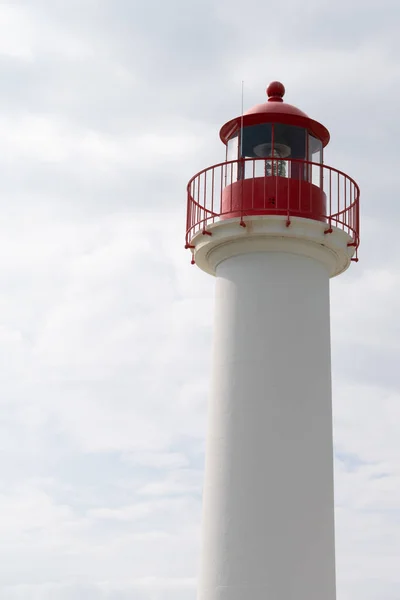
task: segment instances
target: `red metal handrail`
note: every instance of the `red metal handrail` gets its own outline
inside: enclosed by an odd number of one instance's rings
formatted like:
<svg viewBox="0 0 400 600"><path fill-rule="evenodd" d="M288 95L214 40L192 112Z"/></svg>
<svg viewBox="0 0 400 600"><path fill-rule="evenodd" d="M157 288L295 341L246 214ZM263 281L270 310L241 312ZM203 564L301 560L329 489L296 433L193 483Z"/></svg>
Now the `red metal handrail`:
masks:
<svg viewBox="0 0 400 600"><path fill-rule="evenodd" d="M186 248L192 247L192 240L197 233L210 234L207 228L211 224L223 219L227 219L233 216L232 202L228 207L222 204L223 194L232 193L232 184L251 179L252 198L251 203L254 207L254 184L264 181L264 196L261 200L261 215L266 208L270 214L285 215L289 227L291 216L303 216L314 219L312 190L316 190L319 194L323 193L326 212L317 218L327 223L326 233L331 233L333 226L345 231L351 238L349 245L354 246L356 250L355 260L357 260L357 251L359 244L359 204L360 192L357 183L346 174L332 167L318 163L297 159L272 158L248 158L220 163L202 170L189 181L187 188L187 207ZM278 206L271 209L271 198L267 198L265 190L271 183L270 177L274 177L276 193L282 177L309 183L308 187L287 185L285 189L286 198L279 197ZM239 200L239 209L236 201L234 216L240 216L240 224L245 225L245 220L249 213L248 197L245 205ZM260 209L260 199L258 190L257 207L251 210L252 215ZM304 201L304 190L310 190L310 197ZM293 206L298 207L294 215ZM305 204L308 210L303 214Z"/></svg>

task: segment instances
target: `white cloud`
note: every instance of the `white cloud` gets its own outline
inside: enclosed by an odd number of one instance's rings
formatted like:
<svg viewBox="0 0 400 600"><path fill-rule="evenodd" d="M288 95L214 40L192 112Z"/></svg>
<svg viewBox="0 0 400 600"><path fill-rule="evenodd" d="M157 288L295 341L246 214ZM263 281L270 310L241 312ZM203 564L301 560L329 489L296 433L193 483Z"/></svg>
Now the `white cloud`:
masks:
<svg viewBox="0 0 400 600"><path fill-rule="evenodd" d="M32 39L33 33L33 29L31 21L25 11L20 7L7 3L3 3L0 7L0 55L27 60L33 59Z"/></svg>

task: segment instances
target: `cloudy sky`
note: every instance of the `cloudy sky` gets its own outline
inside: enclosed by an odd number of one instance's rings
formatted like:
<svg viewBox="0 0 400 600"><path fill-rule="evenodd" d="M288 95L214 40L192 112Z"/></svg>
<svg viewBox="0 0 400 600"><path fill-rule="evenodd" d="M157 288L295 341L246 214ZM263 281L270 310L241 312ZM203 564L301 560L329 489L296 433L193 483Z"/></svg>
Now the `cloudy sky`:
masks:
<svg viewBox="0 0 400 600"><path fill-rule="evenodd" d="M362 261L332 283L332 319L338 600L399 600L400 594L400 205L398 195L399 169L400 14L397 0L318 0L274 2L250 0L2 0L0 10L0 599L5 600L188 600L194 599L199 547L202 474L213 304L213 279L192 266L184 250L185 186L192 174L225 156L217 135L221 124L240 113L241 80L245 80L245 106L264 101L266 84L275 79L283 80L290 101L330 128L332 138L325 161L357 179L362 189Z"/></svg>

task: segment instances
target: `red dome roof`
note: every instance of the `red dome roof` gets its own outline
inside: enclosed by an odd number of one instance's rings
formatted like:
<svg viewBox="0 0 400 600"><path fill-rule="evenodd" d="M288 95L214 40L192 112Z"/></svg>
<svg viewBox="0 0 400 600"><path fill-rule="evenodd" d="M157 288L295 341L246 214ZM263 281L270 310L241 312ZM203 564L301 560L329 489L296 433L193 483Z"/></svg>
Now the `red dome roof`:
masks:
<svg viewBox="0 0 400 600"><path fill-rule="evenodd" d="M283 97L285 93L285 88L281 82L272 82L267 89L268 101L253 107L241 116L231 120L222 127L220 131L220 138L226 144L229 139L242 127L264 123L279 123L301 127L308 130L313 135L322 141L324 147L329 142L330 136L329 131L321 124L309 118L308 115L296 107L283 101Z"/></svg>

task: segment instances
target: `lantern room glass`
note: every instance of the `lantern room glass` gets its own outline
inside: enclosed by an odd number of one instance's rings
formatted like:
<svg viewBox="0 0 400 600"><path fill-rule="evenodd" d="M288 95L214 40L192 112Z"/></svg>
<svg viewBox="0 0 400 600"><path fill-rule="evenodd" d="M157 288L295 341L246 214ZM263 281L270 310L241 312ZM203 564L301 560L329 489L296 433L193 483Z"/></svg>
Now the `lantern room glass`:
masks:
<svg viewBox="0 0 400 600"><path fill-rule="evenodd" d="M227 162L231 161L238 160L239 156L239 136L237 131L232 138L228 140L227 146L226 159Z"/></svg>
<svg viewBox="0 0 400 600"><path fill-rule="evenodd" d="M320 140L308 133L308 160L317 163L322 164L322 149L323 151L322 143Z"/></svg>
<svg viewBox="0 0 400 600"><path fill-rule="evenodd" d="M260 124L243 128L242 132L240 152L242 158L258 158L271 156L272 144L272 124L266 123L268 124Z"/></svg>
<svg viewBox="0 0 400 600"><path fill-rule="evenodd" d="M245 127L242 132L240 147L240 157L245 158L263 158L271 160L250 162L245 165L245 177L271 176L271 175L301 179L307 179L307 170L301 161L307 160L307 131L300 127L282 124L272 124L268 123Z"/></svg>
<svg viewBox="0 0 400 600"><path fill-rule="evenodd" d="M262 160L246 161L242 164L231 165L232 178L228 176L227 180L234 181L238 179L271 176L287 177L293 179L308 181L320 187L322 182L322 168L323 154L322 142L303 128L279 123L266 123L244 127L241 131L234 133L227 143L226 156L227 162L236 161L241 158L248 159L266 159Z"/></svg>
<svg viewBox="0 0 400 600"><path fill-rule="evenodd" d="M309 173L308 180L313 184L321 188L322 182L322 173L323 151L323 146L321 141L315 137L308 133L308 155L307 160L314 164L309 164Z"/></svg>
<svg viewBox="0 0 400 600"><path fill-rule="evenodd" d="M296 126L281 124L274 124L274 147L276 156L279 152L284 157L292 159L286 162L287 176L293 179L305 179L305 166L303 162L307 155L306 146L307 130Z"/></svg>

